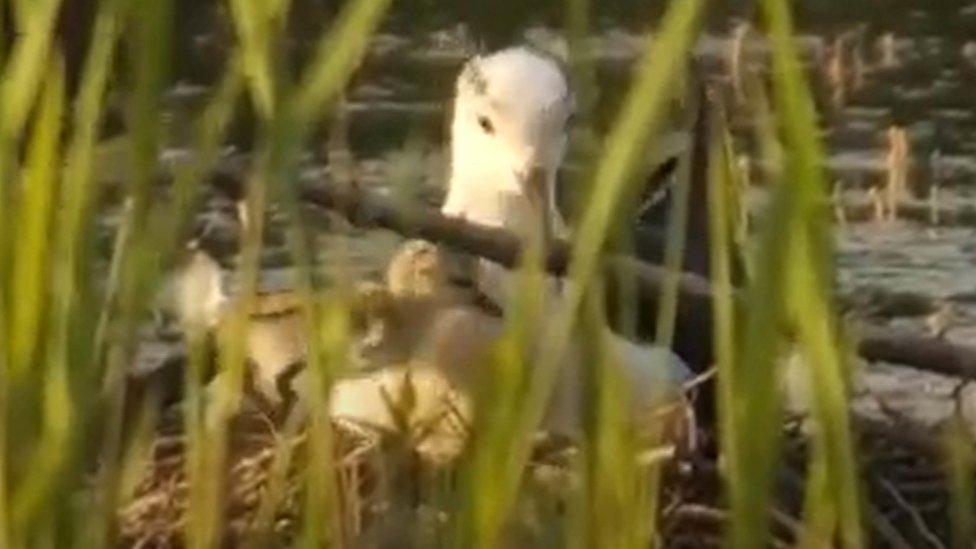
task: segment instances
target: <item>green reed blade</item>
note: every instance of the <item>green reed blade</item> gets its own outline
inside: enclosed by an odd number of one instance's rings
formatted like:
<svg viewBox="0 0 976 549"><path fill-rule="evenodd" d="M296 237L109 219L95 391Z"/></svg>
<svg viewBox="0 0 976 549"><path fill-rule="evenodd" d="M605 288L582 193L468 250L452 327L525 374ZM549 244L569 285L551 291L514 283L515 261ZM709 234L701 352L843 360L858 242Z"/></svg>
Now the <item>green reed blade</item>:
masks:
<svg viewBox="0 0 976 549"><path fill-rule="evenodd" d="M26 520L32 517L63 457L63 444L70 415L61 413L68 402L63 393L64 371L44 371L41 367L42 348L40 344L44 334L48 304L51 250L49 234L53 223L58 183L55 170L59 163L59 141L64 100L63 68L59 58L50 64L28 148L26 164L19 182L16 224L19 233L13 248L14 263L11 274L11 296L16 296L16 301L11 303L9 333L9 369L6 373L6 382L19 391L29 390L28 376L44 378L50 385L43 386L51 392L42 396L43 434L37 447L31 474L19 481L9 503L9 534L15 539L25 539ZM18 398L3 421L25 423L22 414L32 412L33 401ZM14 425L15 432L29 436L30 429ZM52 426L52 415L58 420Z"/></svg>
<svg viewBox="0 0 976 549"><path fill-rule="evenodd" d="M22 25L22 31L15 42L4 67L3 79L0 83L0 114L0 137L8 142L20 135L27 121L37 91L44 76L45 60L48 58L54 33L52 32L61 0L30 0L18 18L18 26ZM26 9L29 3L30 9Z"/></svg>
<svg viewBox="0 0 976 549"><path fill-rule="evenodd" d="M328 104L335 100L366 52L369 37L373 34L392 2L391 0L360 0L346 6L340 14L331 31L321 41L309 66L306 70L295 93L293 111L296 117L321 113Z"/></svg>
<svg viewBox="0 0 976 549"><path fill-rule="evenodd" d="M945 465L950 497L950 511L952 538L952 547L956 549L971 548L976 542L976 498L972 487L976 474L976 453L970 427L957 412L950 418L945 427L944 438Z"/></svg>
<svg viewBox="0 0 976 549"><path fill-rule="evenodd" d="M118 496L118 481L124 392L126 375L136 347L136 329L154 291L152 284L155 274L160 270L161 252L156 245L151 222L154 209L151 196L161 135L160 100L164 84L167 80L170 60L170 35L173 21L172 2L168 0L134 0L126 5L133 29L130 45L133 80L133 89L129 104L129 117L133 147L132 158L132 177L128 185L125 211L118 229L117 243L113 251L112 264L118 267L116 278L110 279L104 306L97 330L95 347L99 362L106 361L101 383L105 409L99 480L99 515L106 520L95 534L95 543L105 543L108 538Z"/></svg>
<svg viewBox="0 0 976 549"><path fill-rule="evenodd" d="M94 150L99 124L103 114L105 95L113 65L115 45L121 30L121 16L123 0L103 0L99 5L92 34L92 41L81 77L78 94L75 98L70 137L65 154L66 160L63 173L62 206L57 229L58 243L56 256L58 264L55 270L59 317L62 321L60 330L66 330L77 297L75 289L79 287L84 268L88 267L88 245L82 239L87 233L87 226L91 220L93 200L100 192L97 178L93 177Z"/></svg>
<svg viewBox="0 0 976 549"><path fill-rule="evenodd" d="M10 344L10 378L13 383L22 379L38 357L37 353L49 294L48 282L51 239L49 235L52 226L58 183L55 170L60 163L58 150L63 102L63 86L60 63L53 70L59 74L49 76L30 144L26 167L20 179L15 227L19 230L14 244L11 279L11 297L16 296L16 306L11 307L8 337Z"/></svg>
<svg viewBox="0 0 976 549"><path fill-rule="evenodd" d="M22 539L28 528L53 528L55 519L69 501L59 497L59 491L75 485L83 471L76 437L78 428L85 428L86 410L80 403L92 399L84 380L97 370L90 361L74 344L85 331L74 317L79 288L76 283L82 256L87 244L80 239L85 232L85 203L92 194L83 174L90 169L90 137L96 128L115 35L114 26L119 2L112 0L101 6L76 105L73 137L67 151L67 166L63 174L57 170L60 162L56 157L45 159L45 169L52 171L51 177L62 181L62 194L51 198L59 201L57 223L49 225L55 236L44 235L54 253L51 257L51 301L44 335L46 360L31 369L47 366L42 375L44 381L37 394L22 393L17 405L26 411L32 400L42 400L43 429L34 449L35 458L29 472L21 481L14 498L12 510L15 530ZM51 116L49 107L42 107L40 117L35 120L35 133L46 126L52 144L60 138L60 112ZM63 93L60 64L55 65L47 87L45 104L50 105L52 93ZM18 223L18 228L23 230L40 219ZM17 308L26 311L31 303L19 300ZM38 3L34 17L41 17L44 7ZM36 181L32 188L39 191L45 187ZM48 254L36 249L39 259ZM58 96L59 109L65 98ZM46 512L43 520L38 516L41 510Z"/></svg>
<svg viewBox="0 0 976 549"><path fill-rule="evenodd" d="M251 92L251 96L259 117L269 121L275 113L276 93L274 62L276 51L275 45L280 38L280 32L287 14L288 2L256 0L229 0L231 14L241 52L241 64Z"/></svg>
<svg viewBox="0 0 976 549"><path fill-rule="evenodd" d="M587 51L587 41L589 32L591 4L589 0L566 0L566 8L565 25L569 48L569 65L572 79L576 109L575 115L579 126L584 127L590 123L593 109L596 101L596 69L593 55Z"/></svg>
<svg viewBox="0 0 976 549"><path fill-rule="evenodd" d="M731 155L730 137L724 125L724 115L716 115L716 122L711 128L707 195L709 216L710 272L714 297L712 303L714 323L712 336L715 351L717 418L722 456L731 471L738 470L735 444L737 440L735 416L735 396L738 392L735 383L738 322L732 273L734 215L730 207L734 204L729 195L738 191L733 181L735 170L734 160ZM729 477L729 482L737 482L736 478Z"/></svg>
<svg viewBox="0 0 976 549"><path fill-rule="evenodd" d="M670 85L685 69L685 60L696 36L699 18L704 3L696 0L673 3L665 16L658 34L648 42L635 74L633 83L603 149L603 154L597 165L592 195L573 245L566 295L555 318L550 321L550 331L543 344L544 352L533 373L534 377L529 398L530 411L524 416L520 431L524 442L533 425L537 424L551 388L558 362L565 351L574 327L578 310L588 285L595 275L601 250L621 197L626 193L629 180L648 145L661 126L665 110L673 97ZM527 451L522 441L516 462L522 464Z"/></svg>
<svg viewBox="0 0 976 549"><path fill-rule="evenodd" d="M484 421L496 435L485 440L478 438L484 436L476 425L473 459L485 461L470 465L475 484L472 505L480 509L471 518L475 524L461 530L470 532L466 542L490 547L499 539L500 529L516 501L530 449L530 434L542 419L560 363L564 358L575 329L576 318L589 284L593 280L601 249L617 205L642 153L661 123L672 96L670 86L674 76L684 70L684 61L695 36L702 2L691 0L673 4L654 40L649 40L628 97L604 146L604 153L597 167L593 193L574 246L566 295L554 306L550 305L544 323L528 321L529 330L518 330L519 315L505 314L508 333L532 334L531 346L519 346L517 339L502 344L500 350L503 354L494 361L494 368L513 371L508 377L516 379L525 366L518 366L526 360L525 349L532 348L535 361L527 389L517 392L509 391L508 398L518 397L518 406L507 406L494 391L489 409L494 415ZM517 304L522 305L528 296L537 296L546 292L524 294L526 287L523 279ZM527 260L524 266L529 267L535 263Z"/></svg>
<svg viewBox="0 0 976 549"><path fill-rule="evenodd" d="M512 451L513 445L523 433L518 432L520 417L526 413L526 395L533 359L538 348L535 338L539 337L546 307L552 305L545 300L551 289L542 270L538 245L528 251L528 256L514 276L514 294L506 314L503 336L492 346L491 356L482 358L488 364L478 384L470 454L463 470L463 489L460 493L465 502L457 521L455 545L469 547L495 547L502 533L501 528L517 498L517 481L513 479L525 466Z"/></svg>
<svg viewBox="0 0 976 549"><path fill-rule="evenodd" d="M291 181L297 151L316 121L330 110L365 55L371 37L391 4L393 0L359 0L345 5L332 28L320 41L310 62L303 72L297 87L287 100L287 108L278 121L272 145L275 149L273 166L276 179Z"/></svg>
<svg viewBox="0 0 976 549"><path fill-rule="evenodd" d="M697 97L697 101L692 100L687 110L692 116L691 131L694 135L692 140L693 144L686 153L676 175L673 198L668 214L667 233L664 255L664 266L666 277L663 285L655 324L656 330L654 340L657 345L670 347L673 342L678 301L678 292L688 234L692 178L707 178L709 155L707 149L710 142L711 108L709 100L704 92L700 93L695 90L690 95Z"/></svg>
<svg viewBox="0 0 976 549"><path fill-rule="evenodd" d="M749 317L744 348L733 381L738 394L748 390L751 398L739 399L735 412L731 449L734 457L728 476L733 518L729 534L732 547L754 547L768 538L767 509L771 490L770 480L777 464L780 409L776 368L777 346L769 340L778 338L775 334L787 321L795 330L811 375L814 418L817 426L811 470L821 474L811 476L807 514L810 528L826 526L829 531L812 533L822 539L832 539L833 524L838 521L838 532L846 547L862 546L855 470L847 409L844 365L828 290L833 277L829 243L831 238L821 202L825 187L820 165L822 160L813 105L797 56L786 2L771 0L763 3L773 46L773 75L776 111L784 144L784 182L777 186L763 232L756 269L756 282L749 292Z"/></svg>
<svg viewBox="0 0 976 549"><path fill-rule="evenodd" d="M729 465L724 476L732 516L726 533L730 547L753 547L764 543L768 535L766 510L770 495L772 471L777 462L781 424L781 399L777 374L777 363L786 345L781 330L785 322L785 287L783 267L789 246L790 195L786 184L780 184L773 191L772 199L759 225L758 244L752 263L752 277L745 293L743 319L735 329L740 341L734 356L723 363L727 379L719 379L719 404L726 403L720 423L726 431L719 436L726 445L723 450ZM735 321L735 310L726 312Z"/></svg>
<svg viewBox="0 0 976 549"><path fill-rule="evenodd" d="M344 543L338 492L336 482L333 432L329 412L329 400L335 375L342 369L348 356L351 343L350 309L345 299L333 295L323 303L310 305L306 311L310 329L308 396L309 425L306 451L308 463L316 465L307 468L305 472L305 496L301 537L299 546L314 548L327 544L338 545Z"/></svg>
<svg viewBox="0 0 976 549"><path fill-rule="evenodd" d="M53 362L70 362L76 368L84 368L88 371L80 377L93 385L83 388L87 394L81 399L90 407L96 399L90 392L102 370L93 355L83 355L73 343L86 338L77 332L94 337L94 329L79 330L78 326L90 326L87 294L92 287L86 276L92 266L92 244L84 239L90 235L95 198L101 193L99 178L93 177L95 145L104 108L105 95L114 63L114 51L122 26L123 0L102 0L95 18L91 42L74 102L71 130L65 154L66 159L62 175L61 209L56 230L56 248L53 291L52 348L54 353Z"/></svg>
<svg viewBox="0 0 976 549"><path fill-rule="evenodd" d="M58 0L39 0L34 9L25 12L18 10L18 25L22 23L28 32L22 33L15 42L3 66L3 73L0 79L0 282L3 286L0 291L0 339L7 340L9 318L5 310L11 297L6 294L10 289L4 282L4 274L12 263L12 258L8 253L12 245L8 240L12 239L12 227L7 227L14 211L12 202L17 169L16 147L26 123L45 69L51 44L52 28L59 4Z"/></svg>
<svg viewBox="0 0 976 549"><path fill-rule="evenodd" d="M833 312L828 307L828 285L815 279L818 270L829 263L829 259L810 250L810 237L799 235L794 244L794 253L808 253L807 261L797 260L793 263L791 288L797 300L798 336L810 375L816 429L813 460L824 468L824 493L827 497L816 503L822 509L807 509L809 517L825 514L839 521L840 536L846 547L863 547L860 519L859 486L847 407L846 360L841 354ZM822 539L832 539L833 529L818 532L816 527L808 527L807 532Z"/></svg>
<svg viewBox="0 0 976 549"><path fill-rule="evenodd" d="M793 250L789 258L790 293L795 296L798 339L809 369L815 419L821 443L816 451L825 462L827 485L839 529L837 534L845 547L855 548L864 546L859 499L859 486L847 402L847 357L842 356L831 289L834 279L833 238L826 196L828 185L822 166L824 156L820 142L815 109L809 85L802 70L794 37L789 5L784 0L765 0L762 5L773 46L774 97L786 151L786 175L796 202Z"/></svg>
<svg viewBox="0 0 976 549"><path fill-rule="evenodd" d="M4 70L5 66L7 50L7 32L6 34L7 17L6 10L0 9L0 72ZM1 9L5 4L0 0L0 7Z"/></svg>
<svg viewBox="0 0 976 549"><path fill-rule="evenodd" d="M585 490L580 490L580 497L585 499L581 506L586 530L580 547L621 547L642 548L650 546L656 527L654 518L659 486L658 465L643 466L638 463L638 449L658 446L661 436L660 426L652 425L649 433L644 433L639 447L633 427L629 403L632 396L622 373L621 357L614 356L611 340L613 336L605 330L606 313L601 303L604 295L601 284L595 283L588 294L580 322L580 336L591 343L582 345L580 358L587 366L582 376L585 384L582 414L586 420L584 424L586 432L584 479ZM651 422L650 417L636 419L643 422ZM659 365L646 364L650 368Z"/></svg>

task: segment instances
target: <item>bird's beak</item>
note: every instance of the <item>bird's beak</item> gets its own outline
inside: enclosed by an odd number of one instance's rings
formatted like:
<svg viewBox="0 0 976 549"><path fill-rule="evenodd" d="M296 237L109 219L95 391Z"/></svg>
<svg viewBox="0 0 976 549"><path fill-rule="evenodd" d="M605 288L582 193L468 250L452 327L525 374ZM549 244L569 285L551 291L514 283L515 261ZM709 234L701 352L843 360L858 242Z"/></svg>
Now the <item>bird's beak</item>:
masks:
<svg viewBox="0 0 976 549"><path fill-rule="evenodd" d="M544 243L549 241L551 237L550 214L549 194L547 188L546 173L544 169L538 166L534 166L529 169L523 170L518 173L519 184L524 190L531 206L538 216L541 223L542 237Z"/></svg>

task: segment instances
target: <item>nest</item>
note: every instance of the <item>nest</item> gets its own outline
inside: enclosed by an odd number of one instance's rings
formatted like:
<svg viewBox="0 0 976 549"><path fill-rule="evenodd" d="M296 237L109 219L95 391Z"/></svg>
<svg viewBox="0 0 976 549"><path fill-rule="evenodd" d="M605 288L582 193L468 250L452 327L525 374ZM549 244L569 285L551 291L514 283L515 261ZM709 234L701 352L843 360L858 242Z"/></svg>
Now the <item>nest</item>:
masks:
<svg viewBox="0 0 976 549"><path fill-rule="evenodd" d="M424 546L436 539L444 539L450 518L431 501L431 485L457 483L456 466L430 462L402 438L348 423L332 421L333 459L330 465L337 489L340 546ZM224 470L221 545L232 548L260 540L271 546L285 546L301 532L305 474L312 465L307 458L308 433L303 427L286 436L281 422L271 421L263 410L247 410L231 421L228 461ZM923 433L914 434L902 424L857 421L859 467L864 484L867 534L875 547L946 547L951 537L950 497L939 451ZM185 438L171 420L157 432L141 480L119 511L118 545L124 547L183 547L189 489L186 473ZM722 497L721 468L706 446L673 455L665 464L657 531L663 546L678 548L720 547L730 516ZM782 464L775 483L775 495L769 514L772 547L793 547L803 534L802 510L808 442L801 430L792 424L786 430ZM545 493L556 500L570 498L576 470L572 464L576 449L566 442L542 436L531 458L529 478L543 479L556 488ZM292 456L281 470L281 455ZM568 509L565 500L555 507Z"/></svg>
<svg viewBox="0 0 976 549"><path fill-rule="evenodd" d="M282 546L297 536L301 508L304 502L303 474L309 466L307 455L308 432L305 428L290 432L260 409L249 409L238 414L230 421L227 462L223 468L222 491L221 546L235 547L261 539L272 546ZM118 547L155 548L184 547L190 494L186 448L187 440L174 413L160 427L152 443L138 482L118 513ZM378 438L352 425L334 422L332 426L334 476L340 491L343 524L361 529L370 507L362 498L371 492L370 483L376 480L366 472L373 467L369 459L378 453Z"/></svg>
<svg viewBox="0 0 976 549"><path fill-rule="evenodd" d="M871 547L891 547L902 548L951 546L950 496L943 458L935 440L916 426L863 419L855 420L856 452L863 491L864 525ZM722 536L731 518L721 496L721 475L716 460L689 455L674 467L664 486L660 531L667 547L684 548L724 547ZM775 480L773 502L768 512L772 547L795 547L803 534L802 510L806 477L809 441L794 423L787 427L782 463ZM976 491L976 481L970 485Z"/></svg>

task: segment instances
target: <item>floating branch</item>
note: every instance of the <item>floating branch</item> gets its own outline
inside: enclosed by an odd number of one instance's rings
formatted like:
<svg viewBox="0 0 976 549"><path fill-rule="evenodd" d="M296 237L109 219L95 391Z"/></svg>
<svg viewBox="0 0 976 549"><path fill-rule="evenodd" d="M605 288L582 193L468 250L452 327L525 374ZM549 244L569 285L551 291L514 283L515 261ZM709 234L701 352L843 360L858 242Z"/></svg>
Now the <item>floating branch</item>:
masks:
<svg viewBox="0 0 976 549"><path fill-rule="evenodd" d="M934 206L928 201L909 200L905 199L897 202L897 218L929 225L947 225L971 227L976 226L976 207L970 205L946 206ZM843 212L844 219L849 222L862 222L879 221L879 203L868 201L855 201L847 203L834 205Z"/></svg>
<svg viewBox="0 0 976 549"><path fill-rule="evenodd" d="M517 265L521 252L519 240L508 231L474 225L461 220L445 217L429 206L399 207L389 199L366 191L331 185L325 180L319 180L308 185L302 193L304 199L319 206L338 212L356 226L386 228L409 238L421 238L512 267ZM871 328L861 332L857 345L858 352L865 360L890 362L941 374L976 380L976 347L952 343L936 337L927 337L881 328ZM696 369L705 369L711 362L712 292L710 282L702 276L684 272L679 283L679 301L675 350ZM641 298L639 311L653 311L667 275L664 269L623 254L608 253L603 264L606 272L636 280ZM565 241L557 240L552 243L545 266L552 275L564 275L570 259L569 246Z"/></svg>

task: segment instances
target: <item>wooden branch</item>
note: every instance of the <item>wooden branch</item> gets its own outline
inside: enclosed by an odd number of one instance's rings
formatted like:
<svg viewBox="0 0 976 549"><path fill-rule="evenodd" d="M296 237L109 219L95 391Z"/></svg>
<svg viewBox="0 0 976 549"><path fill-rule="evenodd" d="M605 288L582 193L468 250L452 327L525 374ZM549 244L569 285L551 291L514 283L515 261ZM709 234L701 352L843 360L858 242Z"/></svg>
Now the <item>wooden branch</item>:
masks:
<svg viewBox="0 0 976 549"><path fill-rule="evenodd" d="M409 238L421 238L494 261L509 267L516 266L521 253L519 241L515 236L503 230L473 225L460 220L448 218L429 207L398 207L390 200L373 193L351 189L341 190L320 180L303 189L303 198L319 206L339 212L356 226L386 228ZM865 360L889 362L954 377L976 379L976 347L951 343L939 338L919 336L881 328L871 328L862 333L857 345L858 352ZM710 282L702 276L684 273L679 283L679 302L675 348L676 352L696 370L705 370L712 362L712 294ZM634 278L640 290L639 312L650 312L648 321L653 322L655 306L666 276L663 268L643 262L629 256L610 253L604 259L605 272ZM553 275L564 275L570 259L569 246L565 241L555 241L552 246L547 261L547 270Z"/></svg>
<svg viewBox="0 0 976 549"><path fill-rule="evenodd" d="M976 207L970 205L936 206L934 210L932 206L928 201L904 200L897 204L897 218L927 225L945 225L969 227L976 226ZM842 211L844 220L848 222L865 222L878 221L876 207L874 203L867 201L857 201L853 202L833 205L834 211Z"/></svg>
<svg viewBox="0 0 976 549"><path fill-rule="evenodd" d="M902 330L875 328L868 328L860 336L857 343L858 353L867 360L881 361L910 366L938 374L969 379L976 379L976 346L955 344L940 338L919 336Z"/></svg>

